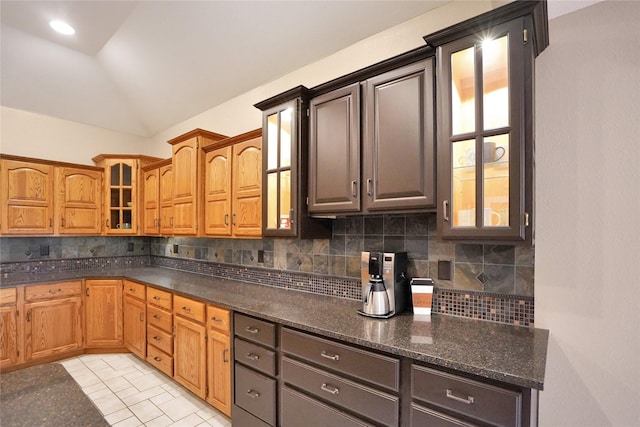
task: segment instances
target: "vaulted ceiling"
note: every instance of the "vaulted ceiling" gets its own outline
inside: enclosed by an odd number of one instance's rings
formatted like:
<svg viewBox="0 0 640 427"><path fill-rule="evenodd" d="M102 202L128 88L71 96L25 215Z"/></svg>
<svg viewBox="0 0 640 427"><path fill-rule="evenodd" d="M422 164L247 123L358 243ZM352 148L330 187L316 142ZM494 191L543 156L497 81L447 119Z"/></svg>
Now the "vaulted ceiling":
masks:
<svg viewBox="0 0 640 427"><path fill-rule="evenodd" d="M150 136L234 97L335 52L360 40L455 0L399 1L27 1L4 1L0 2L1 24L0 103L4 106L43 114L141 136ZM76 35L66 36L53 32L47 23L52 19L63 19L76 28Z"/></svg>

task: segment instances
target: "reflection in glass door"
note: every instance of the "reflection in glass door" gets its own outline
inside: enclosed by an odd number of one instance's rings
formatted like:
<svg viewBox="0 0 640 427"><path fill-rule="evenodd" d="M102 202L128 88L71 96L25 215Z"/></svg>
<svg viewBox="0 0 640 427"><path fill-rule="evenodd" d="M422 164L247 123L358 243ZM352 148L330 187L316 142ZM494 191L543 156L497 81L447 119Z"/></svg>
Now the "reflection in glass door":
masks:
<svg viewBox="0 0 640 427"><path fill-rule="evenodd" d="M451 165L451 227L479 227L484 228L509 226L510 198L510 90L509 67L509 33L499 37L472 43L450 54L451 128L449 137Z"/></svg>

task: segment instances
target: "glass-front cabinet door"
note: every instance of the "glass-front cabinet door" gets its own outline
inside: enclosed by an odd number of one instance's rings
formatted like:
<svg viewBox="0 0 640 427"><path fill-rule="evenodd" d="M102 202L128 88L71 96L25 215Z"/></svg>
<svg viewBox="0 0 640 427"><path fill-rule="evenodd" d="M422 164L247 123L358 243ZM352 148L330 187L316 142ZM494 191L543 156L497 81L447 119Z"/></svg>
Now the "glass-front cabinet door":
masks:
<svg viewBox="0 0 640 427"><path fill-rule="evenodd" d="M438 152L440 169L439 176L439 233L445 238L471 239L525 240L529 224L530 204L525 202L531 198L528 177L533 162L527 148L532 142L526 132L525 110L525 103L531 103L531 91L524 86L531 83L531 69L526 66L532 63L531 53L527 61L526 52L527 42L523 19L518 19L474 35L438 47L440 107L441 125L439 131Z"/></svg>
<svg viewBox="0 0 640 427"><path fill-rule="evenodd" d="M263 192L265 212L264 217L264 231L272 235L296 235L296 213L294 208L296 193L292 190L296 188L296 177L294 164L297 148L297 118L298 110L296 100L291 100L265 112L263 129L265 133L263 140L266 144L265 154L263 162L266 180Z"/></svg>
<svg viewBox="0 0 640 427"><path fill-rule="evenodd" d="M134 192L136 164L134 160L125 160L121 161L112 161L107 170L106 182L107 186L108 206L106 206L106 221L105 225L107 234L135 234L137 226L136 218L133 214L134 210Z"/></svg>

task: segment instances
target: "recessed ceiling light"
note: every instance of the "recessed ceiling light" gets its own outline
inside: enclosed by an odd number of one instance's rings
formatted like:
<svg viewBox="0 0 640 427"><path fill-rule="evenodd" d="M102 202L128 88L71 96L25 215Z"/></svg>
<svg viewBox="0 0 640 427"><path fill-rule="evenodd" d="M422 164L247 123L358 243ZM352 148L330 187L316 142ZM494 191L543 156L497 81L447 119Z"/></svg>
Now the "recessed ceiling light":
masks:
<svg viewBox="0 0 640 427"><path fill-rule="evenodd" d="M75 29L68 24L62 21L58 20L53 20L49 22L49 24L53 29L59 33L66 35L71 35L75 34Z"/></svg>

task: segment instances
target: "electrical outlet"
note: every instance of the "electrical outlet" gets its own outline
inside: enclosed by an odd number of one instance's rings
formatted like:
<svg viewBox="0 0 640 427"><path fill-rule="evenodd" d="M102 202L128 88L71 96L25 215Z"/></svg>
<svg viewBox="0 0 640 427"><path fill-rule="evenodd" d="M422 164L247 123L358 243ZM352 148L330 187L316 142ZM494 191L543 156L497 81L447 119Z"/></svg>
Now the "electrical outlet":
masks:
<svg viewBox="0 0 640 427"><path fill-rule="evenodd" d="M178 254L179 250L179 245L177 244L173 244L173 252L174 254Z"/></svg>
<svg viewBox="0 0 640 427"><path fill-rule="evenodd" d="M451 261L447 260L439 260L438 263L438 279L441 280L451 280Z"/></svg>
<svg viewBox="0 0 640 427"><path fill-rule="evenodd" d="M264 250L258 250L258 263L264 263Z"/></svg>
<svg viewBox="0 0 640 427"><path fill-rule="evenodd" d="M132 242L128 242L127 247L127 251L131 252L134 251L134 243Z"/></svg>
<svg viewBox="0 0 640 427"><path fill-rule="evenodd" d="M43 256L47 256L50 254L49 245L40 245L40 255Z"/></svg>

